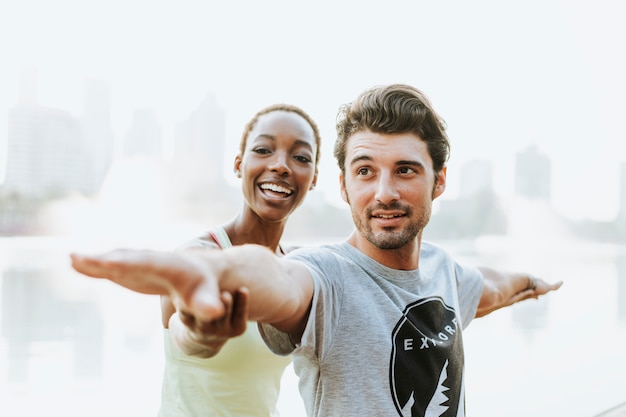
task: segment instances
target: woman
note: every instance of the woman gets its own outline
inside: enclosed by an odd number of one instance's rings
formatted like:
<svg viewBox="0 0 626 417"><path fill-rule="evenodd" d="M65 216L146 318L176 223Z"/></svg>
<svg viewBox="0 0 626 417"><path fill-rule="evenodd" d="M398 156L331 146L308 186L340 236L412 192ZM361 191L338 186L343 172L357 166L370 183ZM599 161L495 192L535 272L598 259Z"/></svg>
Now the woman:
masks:
<svg viewBox="0 0 626 417"><path fill-rule="evenodd" d="M281 377L291 358L278 356L270 352L260 337L256 324L246 325L247 290L243 287L235 294L224 293L221 297L227 312L222 320L207 323L197 322L194 318L176 309L171 299L162 297L162 317L165 330L165 349L166 357L160 416L275 416ZM307 113L294 105L278 104L260 110L246 125L234 164L235 174L242 179L243 207L235 218L223 226L215 228L185 245L181 249L206 248L217 249L249 243L264 245L279 254L284 253L280 240L289 216L303 201L308 191L315 186L320 152L320 136L317 126ZM226 342L230 337L241 335Z"/></svg>

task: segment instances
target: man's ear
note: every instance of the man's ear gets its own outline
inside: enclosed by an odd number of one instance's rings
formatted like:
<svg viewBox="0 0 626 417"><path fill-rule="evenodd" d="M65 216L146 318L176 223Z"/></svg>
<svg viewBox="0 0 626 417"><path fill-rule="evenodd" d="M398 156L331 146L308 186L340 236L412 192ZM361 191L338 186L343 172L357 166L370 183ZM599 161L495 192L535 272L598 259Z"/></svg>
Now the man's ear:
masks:
<svg viewBox="0 0 626 417"><path fill-rule="evenodd" d="M438 173L436 178L436 182L434 186L433 193L433 200L438 197L444 192L446 187L446 182L447 168L445 165Z"/></svg>
<svg viewBox="0 0 626 417"><path fill-rule="evenodd" d="M344 178L342 174L339 174L340 190L341 196L344 201L349 204L349 203L346 191L345 189Z"/></svg>

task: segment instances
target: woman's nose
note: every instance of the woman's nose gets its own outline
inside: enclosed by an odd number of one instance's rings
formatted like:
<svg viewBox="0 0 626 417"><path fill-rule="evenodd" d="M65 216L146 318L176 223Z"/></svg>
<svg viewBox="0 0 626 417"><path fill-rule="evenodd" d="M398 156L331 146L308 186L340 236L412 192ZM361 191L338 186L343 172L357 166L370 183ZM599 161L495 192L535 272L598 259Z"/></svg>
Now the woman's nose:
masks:
<svg viewBox="0 0 626 417"><path fill-rule="evenodd" d="M291 168L289 167L287 155L280 153L276 153L273 157L268 165L268 169L277 173L282 176L289 175L291 172Z"/></svg>

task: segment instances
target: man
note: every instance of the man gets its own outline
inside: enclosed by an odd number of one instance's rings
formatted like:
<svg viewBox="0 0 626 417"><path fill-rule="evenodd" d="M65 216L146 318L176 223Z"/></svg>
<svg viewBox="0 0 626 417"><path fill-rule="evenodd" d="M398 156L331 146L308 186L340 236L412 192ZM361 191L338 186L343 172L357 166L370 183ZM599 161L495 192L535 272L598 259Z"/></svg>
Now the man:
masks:
<svg viewBox="0 0 626 417"><path fill-rule="evenodd" d="M294 352L294 368L300 379L300 390L309 416L464 416L464 367L462 331L470 321L502 307L558 289L562 283L550 285L527 274L463 267L437 246L422 241L423 231L429 220L433 201L445 191L449 144L444 124L422 92L408 85L396 84L371 88L340 110L337 125L338 138L334 150L340 169L341 195L351 208L355 229L345 242L316 248L304 248L280 259L263 247L248 245L221 251L170 253L119 250L95 257L72 255L74 269L89 276L102 277L139 292L174 295L181 308L204 322L221 317L224 310L219 300L220 291L233 292L242 287L249 289L249 318L260 322L267 343L276 353Z"/></svg>

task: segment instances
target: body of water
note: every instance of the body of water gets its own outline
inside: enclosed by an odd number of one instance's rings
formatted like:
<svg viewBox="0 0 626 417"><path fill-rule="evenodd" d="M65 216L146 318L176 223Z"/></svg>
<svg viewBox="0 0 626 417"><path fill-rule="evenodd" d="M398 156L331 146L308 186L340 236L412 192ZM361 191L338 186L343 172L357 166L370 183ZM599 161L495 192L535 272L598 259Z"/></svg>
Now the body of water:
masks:
<svg viewBox="0 0 626 417"><path fill-rule="evenodd" d="M0 415L13 417L32 416L157 416L164 360L158 298L130 292L105 281L85 278L70 269L69 256L70 251L98 251L124 245L122 241L85 245L85 239L55 238L1 238L0 243ZM528 270L550 281L564 280L562 289L540 300L530 300L474 321L465 332L467 415L489 417L546 416L591 417L626 400L626 252L624 247L587 242L565 241L520 242L511 239L483 238L472 242L442 242L444 246L465 262L513 270ZM297 379L290 367L285 375L280 404L281 414L286 417L304 416L297 388ZM167 246L141 241L142 246L159 249Z"/></svg>

